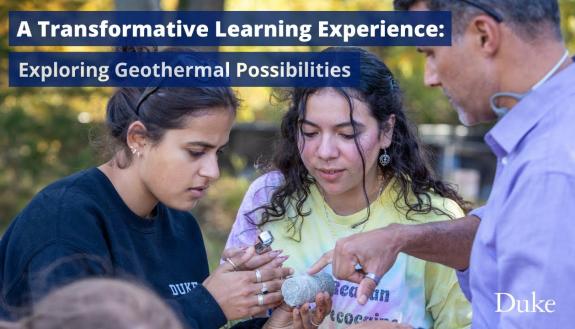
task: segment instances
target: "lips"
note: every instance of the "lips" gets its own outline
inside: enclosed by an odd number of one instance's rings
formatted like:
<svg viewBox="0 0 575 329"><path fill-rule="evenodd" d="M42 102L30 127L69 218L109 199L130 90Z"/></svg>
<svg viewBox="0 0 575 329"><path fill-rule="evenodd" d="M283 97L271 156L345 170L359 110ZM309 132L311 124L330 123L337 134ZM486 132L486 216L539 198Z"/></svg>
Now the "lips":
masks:
<svg viewBox="0 0 575 329"><path fill-rule="evenodd" d="M341 177L344 171L344 169L321 168L316 170L318 174L322 179L326 181L331 182L335 181Z"/></svg>
<svg viewBox="0 0 575 329"><path fill-rule="evenodd" d="M204 196L207 190L208 186L201 186L197 187L193 187L188 189L188 190L192 195L195 198L200 198Z"/></svg>

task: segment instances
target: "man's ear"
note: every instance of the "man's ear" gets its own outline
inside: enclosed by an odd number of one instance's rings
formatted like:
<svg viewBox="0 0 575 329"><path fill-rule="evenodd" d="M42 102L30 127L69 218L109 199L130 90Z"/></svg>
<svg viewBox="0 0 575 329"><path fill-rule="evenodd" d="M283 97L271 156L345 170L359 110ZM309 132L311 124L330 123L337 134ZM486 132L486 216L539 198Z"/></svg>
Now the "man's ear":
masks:
<svg viewBox="0 0 575 329"><path fill-rule="evenodd" d="M488 56L492 56L496 54L500 47L502 40L502 32L503 25L487 15L479 15L474 17L468 27L466 33L469 33L472 38L472 41L476 50Z"/></svg>

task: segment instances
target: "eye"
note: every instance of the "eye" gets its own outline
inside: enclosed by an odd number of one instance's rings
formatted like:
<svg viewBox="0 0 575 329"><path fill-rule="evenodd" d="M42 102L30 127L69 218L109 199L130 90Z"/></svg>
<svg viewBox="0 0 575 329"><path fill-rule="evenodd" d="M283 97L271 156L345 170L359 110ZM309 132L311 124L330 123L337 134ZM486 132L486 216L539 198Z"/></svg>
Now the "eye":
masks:
<svg viewBox="0 0 575 329"><path fill-rule="evenodd" d="M189 155L194 158L198 158L204 155L206 153L202 151L196 151L188 150Z"/></svg>
<svg viewBox="0 0 575 329"><path fill-rule="evenodd" d="M316 132L302 132L303 136L307 138L311 138L315 136L317 136L318 133Z"/></svg>
<svg viewBox="0 0 575 329"><path fill-rule="evenodd" d="M344 139L349 140L356 139L354 138L358 135L356 134L345 134L341 133L340 136L342 136Z"/></svg>
<svg viewBox="0 0 575 329"><path fill-rule="evenodd" d="M352 140L356 138L361 134L361 131L357 126L355 130L350 128L339 130L338 135L342 137L343 139L348 140Z"/></svg>

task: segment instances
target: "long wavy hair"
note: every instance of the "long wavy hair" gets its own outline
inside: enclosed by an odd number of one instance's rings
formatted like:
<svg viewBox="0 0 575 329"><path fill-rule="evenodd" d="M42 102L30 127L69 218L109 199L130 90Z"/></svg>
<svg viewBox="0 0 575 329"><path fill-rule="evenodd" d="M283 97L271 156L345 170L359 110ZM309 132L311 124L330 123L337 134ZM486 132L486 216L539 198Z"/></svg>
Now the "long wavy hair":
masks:
<svg viewBox="0 0 575 329"><path fill-rule="evenodd" d="M355 98L367 104L373 117L378 121L382 134L393 128L392 141L387 151L392 160L386 167L378 164L386 179L395 178L398 191L394 204L396 209L404 211L409 220L413 213L422 214L434 213L448 216L453 219L453 215L432 205L430 192L453 200L461 207L467 211L468 205L457 193L454 188L438 179L432 169L414 128L404 112L402 94L397 82L386 65L373 54L360 48L350 47L332 47L323 51L331 52L354 51L360 53L360 85L356 88L333 88L347 100L350 109L349 116L352 123L354 110L351 98ZM273 192L270 202L247 213L247 217L254 225L261 226L268 222L280 220L286 216L288 207L295 208L295 218L291 218L288 231L292 231L292 237L298 242L301 238L301 224L310 211L302 208L310 193L310 186L315 183L302 161L298 144L303 133L301 121L305 118L307 99L322 88L295 88L276 95L289 102L289 109L282 119L279 140L267 171L279 170L284 178L282 184ZM356 136L354 137L356 147L361 158L363 170L363 192L366 204L367 214L363 220L352 225L352 229L367 222L370 216L369 200L366 188L366 165L364 155ZM391 115L395 115L395 125L391 128L387 123ZM251 215L256 212L261 213L260 219L256 221ZM357 128L352 125L355 136Z"/></svg>

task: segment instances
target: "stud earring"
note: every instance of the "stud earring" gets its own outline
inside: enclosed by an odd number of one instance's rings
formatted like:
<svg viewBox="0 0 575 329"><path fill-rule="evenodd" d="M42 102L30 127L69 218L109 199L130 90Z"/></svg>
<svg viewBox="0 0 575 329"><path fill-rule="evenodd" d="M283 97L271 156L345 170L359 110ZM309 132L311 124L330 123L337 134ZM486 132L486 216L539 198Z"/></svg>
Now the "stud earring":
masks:
<svg viewBox="0 0 575 329"><path fill-rule="evenodd" d="M135 147L131 146L130 149L130 150L132 154L138 156L136 157L141 158L142 156L142 155L139 150L138 151Z"/></svg>
<svg viewBox="0 0 575 329"><path fill-rule="evenodd" d="M391 156L387 154L387 152L385 148L384 150L384 154L381 154L379 157L379 162L382 167L388 166L391 161Z"/></svg>

